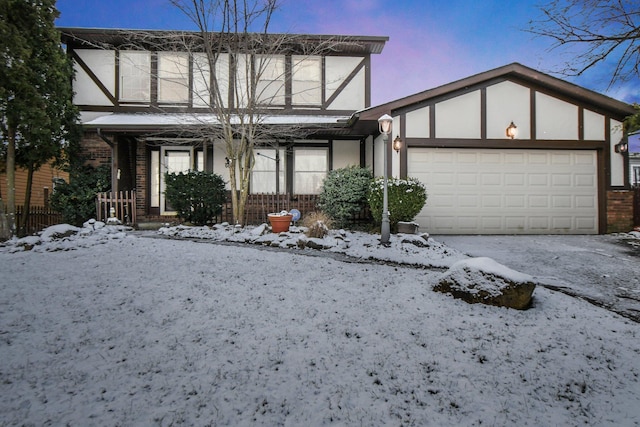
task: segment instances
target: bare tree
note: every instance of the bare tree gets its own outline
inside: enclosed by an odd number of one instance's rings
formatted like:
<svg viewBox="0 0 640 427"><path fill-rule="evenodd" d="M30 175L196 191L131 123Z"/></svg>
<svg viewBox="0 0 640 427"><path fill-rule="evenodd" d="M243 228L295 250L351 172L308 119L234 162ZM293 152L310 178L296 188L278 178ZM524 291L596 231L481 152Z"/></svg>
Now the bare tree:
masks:
<svg viewBox="0 0 640 427"><path fill-rule="evenodd" d="M284 106L291 102L292 91L301 99L317 95L322 90L317 84L285 89L292 74L299 72L304 73L310 59L358 43L346 37L318 36L268 33L268 26L277 7L277 0L169 0L199 28L197 32L129 32L126 36L132 48L181 52L191 56L191 94L194 106L200 107L199 111L190 115L190 126L173 129L174 134L188 132L188 139L210 142L222 141L228 165L234 222L241 224L244 220L245 205L249 194L249 183L255 160L254 148L276 142L303 138L319 128L302 122L286 122L277 118L283 118ZM190 80L184 72L174 71L175 84L188 85ZM171 80L171 76L157 75L158 81ZM293 62L287 65L286 55L291 55Z"/></svg>
<svg viewBox="0 0 640 427"><path fill-rule="evenodd" d="M568 59L559 73L569 76L578 76L598 65L603 66L613 65L609 87L617 83L621 83L640 78L640 3L636 0L554 0L540 7L545 19L530 21L528 32L553 39L552 49L567 55Z"/></svg>

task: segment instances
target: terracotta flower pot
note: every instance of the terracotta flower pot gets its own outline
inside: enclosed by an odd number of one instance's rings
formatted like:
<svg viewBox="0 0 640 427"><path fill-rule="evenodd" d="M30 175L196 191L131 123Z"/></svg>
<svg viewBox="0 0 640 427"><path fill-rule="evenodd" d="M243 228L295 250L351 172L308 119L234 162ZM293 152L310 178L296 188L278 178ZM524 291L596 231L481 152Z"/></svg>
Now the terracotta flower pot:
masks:
<svg viewBox="0 0 640 427"><path fill-rule="evenodd" d="M268 214L268 218L270 222L272 228L272 232L275 233L285 232L289 230L289 227L293 217L293 215L289 214L285 215L279 214Z"/></svg>

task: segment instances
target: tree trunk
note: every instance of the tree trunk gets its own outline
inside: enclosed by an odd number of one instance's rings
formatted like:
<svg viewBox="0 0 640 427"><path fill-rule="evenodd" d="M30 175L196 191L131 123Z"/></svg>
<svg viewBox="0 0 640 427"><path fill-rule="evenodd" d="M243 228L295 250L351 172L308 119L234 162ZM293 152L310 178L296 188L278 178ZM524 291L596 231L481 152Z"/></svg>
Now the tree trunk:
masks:
<svg viewBox="0 0 640 427"><path fill-rule="evenodd" d="M33 165L30 165L28 169L27 176L27 180L25 192L25 197L23 207L23 212L18 225L18 235L23 238L27 233L27 226L29 218L30 212L30 200L31 198L34 169Z"/></svg>
<svg viewBox="0 0 640 427"><path fill-rule="evenodd" d="M7 220L7 216L5 210L5 206L3 201L0 197L0 241L4 241L9 239L10 237L8 225Z"/></svg>
<svg viewBox="0 0 640 427"><path fill-rule="evenodd" d="M7 226L9 238L13 237L16 233L16 227L15 218L16 214L15 195L15 151L16 147L15 134L15 128L9 126L8 133L8 140L6 164L7 196L7 204L6 208L7 218Z"/></svg>

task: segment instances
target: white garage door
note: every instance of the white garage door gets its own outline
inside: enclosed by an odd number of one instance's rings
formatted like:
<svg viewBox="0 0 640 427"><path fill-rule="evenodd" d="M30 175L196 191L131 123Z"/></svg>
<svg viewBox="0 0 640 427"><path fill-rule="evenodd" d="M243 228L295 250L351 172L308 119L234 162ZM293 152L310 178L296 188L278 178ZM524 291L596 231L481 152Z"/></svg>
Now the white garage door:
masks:
<svg viewBox="0 0 640 427"><path fill-rule="evenodd" d="M417 178L426 185L428 196L427 203L417 218L421 230L434 234L593 234L598 232L597 170L596 151L572 150L540 151L532 150L457 149L410 148L408 154L408 176Z"/></svg>

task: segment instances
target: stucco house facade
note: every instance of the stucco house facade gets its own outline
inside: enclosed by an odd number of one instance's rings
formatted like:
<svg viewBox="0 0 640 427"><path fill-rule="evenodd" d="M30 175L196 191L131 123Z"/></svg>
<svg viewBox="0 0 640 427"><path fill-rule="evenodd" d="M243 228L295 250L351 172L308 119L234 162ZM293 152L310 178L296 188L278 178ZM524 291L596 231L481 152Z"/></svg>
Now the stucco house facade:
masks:
<svg viewBox="0 0 640 427"><path fill-rule="evenodd" d="M632 106L514 63L378 106L371 106L371 55L381 54L388 37L298 36L307 43L321 43L329 37L346 41L321 55L306 55L294 47L276 56L277 72L268 83L277 87L277 102L271 102L263 123L274 126L290 125L305 129L304 137L282 136L259 147L251 180L251 193L317 194L327 171L351 165L370 167L378 177L383 173L384 150L388 150L388 175L417 178L427 186L428 202L416 220L422 230L435 234L577 234L604 233L624 229L632 208L627 153L617 153L616 145L625 139L621 121L634 111ZM197 53L181 51L170 45L165 50L131 50L129 30L110 30L62 28L62 38L75 65L74 102L79 106L85 132L83 147L91 162L112 164L114 190L136 190L138 221L153 221L172 215L164 199L163 172L191 169L213 171L228 179L225 152L221 141L198 140L190 131L202 123L215 124L201 95L204 75L211 77L210 69L203 73ZM385 113L394 119L389 142L399 137L402 146L398 152L383 144L376 120ZM234 79L229 79L229 103L233 103ZM505 133L512 122L516 130L512 138ZM157 39L171 33L155 31L150 33ZM237 54L229 51L227 61L236 61ZM182 85L170 85L179 76ZM229 73L228 67L213 72Z"/></svg>
<svg viewBox="0 0 640 427"><path fill-rule="evenodd" d="M518 64L514 63L357 113L358 120L371 121L386 113L394 118L391 141L399 137L403 146L397 154L387 147L391 162L389 174L414 177L426 184L429 197L426 205L416 220L424 230L434 234L590 234L629 230L633 223L632 194L629 190L628 153L620 152L616 145L626 140L621 122L634 111L629 105ZM377 160L381 159L382 139L377 137L374 150ZM381 175L382 163L375 161L376 174ZM516 132L509 136L509 126Z"/></svg>
<svg viewBox="0 0 640 427"><path fill-rule="evenodd" d="M230 106L240 103L237 93L243 89L231 63L251 64L257 56L234 52L220 53L214 72L202 53L182 50L181 44L156 44L148 50L140 49L147 38L199 37L197 33L157 31L61 28L62 39L75 66L74 103L79 106L85 132L82 144L85 154L93 164L111 164L113 191L136 189L138 221L166 220L172 213L164 198L164 173L191 169L213 171L228 180L228 159L222 140L202 140L197 132L202 125L215 126L219 116L213 115L207 90L215 77ZM371 107L371 55L381 53L388 37L292 35L283 45L282 52L271 52L266 71L256 84L271 94L260 116L263 125L282 129L282 136L258 143L250 186L250 193L317 194L328 170L352 165L372 166L372 135L377 124L351 126L349 121L354 112ZM321 54L308 54L321 44L328 46Z"/></svg>

